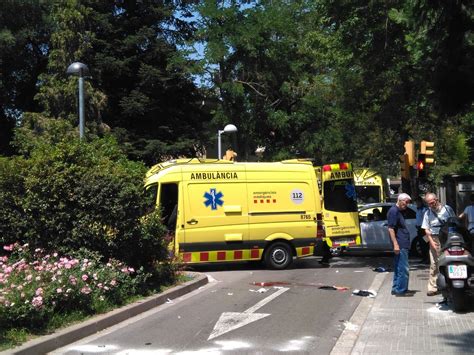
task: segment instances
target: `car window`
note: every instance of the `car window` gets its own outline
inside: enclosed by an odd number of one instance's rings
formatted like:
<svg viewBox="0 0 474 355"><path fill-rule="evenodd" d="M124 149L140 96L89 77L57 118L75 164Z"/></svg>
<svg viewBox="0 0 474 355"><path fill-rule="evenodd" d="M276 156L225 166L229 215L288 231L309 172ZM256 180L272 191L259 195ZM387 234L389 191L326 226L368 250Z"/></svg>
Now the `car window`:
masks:
<svg viewBox="0 0 474 355"><path fill-rule="evenodd" d="M416 212L411 209L412 208L407 208L405 214L405 218L408 219L416 219Z"/></svg>
<svg viewBox="0 0 474 355"><path fill-rule="evenodd" d="M388 212L392 206L383 206L383 212L382 212L384 216L384 220L387 220L387 216Z"/></svg>

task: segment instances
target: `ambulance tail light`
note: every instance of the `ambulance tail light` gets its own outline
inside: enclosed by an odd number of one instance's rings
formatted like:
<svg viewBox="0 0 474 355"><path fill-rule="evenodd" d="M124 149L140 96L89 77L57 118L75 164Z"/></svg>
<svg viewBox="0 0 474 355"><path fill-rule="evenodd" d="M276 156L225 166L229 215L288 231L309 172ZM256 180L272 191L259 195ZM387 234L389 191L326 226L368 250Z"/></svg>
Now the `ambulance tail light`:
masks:
<svg viewBox="0 0 474 355"><path fill-rule="evenodd" d="M348 170L349 168L349 164L347 163L339 163L339 168L342 170Z"/></svg>
<svg viewBox="0 0 474 355"><path fill-rule="evenodd" d="M317 222L317 233L316 235L317 239L323 239L325 236L325 232L322 219L322 214L318 213L316 216Z"/></svg>

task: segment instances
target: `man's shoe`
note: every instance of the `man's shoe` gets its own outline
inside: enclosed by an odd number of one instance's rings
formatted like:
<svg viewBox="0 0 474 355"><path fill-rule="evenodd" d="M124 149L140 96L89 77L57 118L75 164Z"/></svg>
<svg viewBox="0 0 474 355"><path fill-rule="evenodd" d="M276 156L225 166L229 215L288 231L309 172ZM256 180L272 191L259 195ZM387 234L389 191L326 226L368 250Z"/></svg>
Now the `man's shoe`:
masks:
<svg viewBox="0 0 474 355"><path fill-rule="evenodd" d="M414 296L414 292L406 291L408 292L400 293L395 293L395 296L398 297L410 297Z"/></svg>
<svg viewBox="0 0 474 355"><path fill-rule="evenodd" d="M329 261L324 260L320 260L319 263L321 265L324 267L328 267L330 266Z"/></svg>
<svg viewBox="0 0 474 355"><path fill-rule="evenodd" d="M438 291L428 291L427 294L427 296L434 296L440 294L440 292Z"/></svg>
<svg viewBox="0 0 474 355"><path fill-rule="evenodd" d="M391 291L391 295L400 296L411 296L415 295L416 291L411 290L407 290L407 291L400 293L394 292L396 291Z"/></svg>

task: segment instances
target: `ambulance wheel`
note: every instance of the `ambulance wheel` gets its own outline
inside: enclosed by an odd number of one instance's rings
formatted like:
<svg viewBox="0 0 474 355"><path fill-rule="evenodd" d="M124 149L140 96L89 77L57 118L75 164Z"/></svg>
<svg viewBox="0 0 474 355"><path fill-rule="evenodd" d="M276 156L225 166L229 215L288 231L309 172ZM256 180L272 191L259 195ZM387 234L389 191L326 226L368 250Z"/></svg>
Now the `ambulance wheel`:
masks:
<svg viewBox="0 0 474 355"><path fill-rule="evenodd" d="M291 264L293 257L290 247L285 243L281 242L277 242L270 245L266 250L264 258L265 264L268 268L273 269L285 269Z"/></svg>

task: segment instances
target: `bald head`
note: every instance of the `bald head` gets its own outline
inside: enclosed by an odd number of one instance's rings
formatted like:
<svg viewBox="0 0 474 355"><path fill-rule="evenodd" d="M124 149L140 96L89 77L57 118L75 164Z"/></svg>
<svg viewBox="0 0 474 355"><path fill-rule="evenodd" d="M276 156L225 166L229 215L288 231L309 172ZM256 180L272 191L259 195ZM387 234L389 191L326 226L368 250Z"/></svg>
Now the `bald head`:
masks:
<svg viewBox="0 0 474 355"><path fill-rule="evenodd" d="M425 201L428 206L432 209L434 210L438 210L440 206L440 204L438 200L437 195L433 193L427 193L425 196Z"/></svg>

